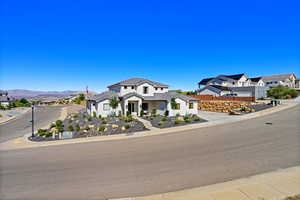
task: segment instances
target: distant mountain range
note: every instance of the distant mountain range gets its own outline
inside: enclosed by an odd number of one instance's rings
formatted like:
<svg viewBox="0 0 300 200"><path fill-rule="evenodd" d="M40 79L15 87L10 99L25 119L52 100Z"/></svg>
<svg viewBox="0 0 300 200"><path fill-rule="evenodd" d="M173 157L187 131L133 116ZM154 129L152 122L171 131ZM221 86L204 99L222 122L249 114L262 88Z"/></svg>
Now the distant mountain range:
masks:
<svg viewBox="0 0 300 200"><path fill-rule="evenodd" d="M78 91L68 91L70 90L64 91L39 91L29 90L19 89L15 89L13 90L5 90L7 91L9 96L11 96L15 98L35 98L52 97L66 97L73 94L84 93L86 92Z"/></svg>

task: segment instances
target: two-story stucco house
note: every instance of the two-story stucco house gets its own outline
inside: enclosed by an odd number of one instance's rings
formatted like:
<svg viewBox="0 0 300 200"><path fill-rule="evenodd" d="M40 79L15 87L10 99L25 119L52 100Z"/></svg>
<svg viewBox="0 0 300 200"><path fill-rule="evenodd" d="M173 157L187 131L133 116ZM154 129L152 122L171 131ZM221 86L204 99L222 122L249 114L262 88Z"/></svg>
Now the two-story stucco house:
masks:
<svg viewBox="0 0 300 200"><path fill-rule="evenodd" d="M219 75L215 77L202 79L198 84L199 86L200 89L202 87L200 86L217 85L227 87L240 87L249 86L251 85L251 81L246 74L236 74L232 75Z"/></svg>
<svg viewBox="0 0 300 200"><path fill-rule="evenodd" d="M291 88L295 88L296 75L292 73L288 74L279 74L266 76L262 76L262 79L266 86L271 88L276 86L281 85Z"/></svg>
<svg viewBox="0 0 300 200"><path fill-rule="evenodd" d="M112 85L108 86L108 91L102 93L88 99L87 102L87 112L92 115L94 112L98 115L105 116L111 115L114 111L117 114L126 114L128 113L139 116L142 110L146 113L150 113L155 110L157 114L163 115L167 111L169 112L169 116L192 114L198 114L198 100L189 96L183 95L176 92L168 90L169 86L164 84L141 78L130 78L132 79L125 80ZM120 101L118 106L115 110L111 108L109 102L112 97L117 97ZM176 104L176 108L172 108L171 103L172 100L175 100Z"/></svg>

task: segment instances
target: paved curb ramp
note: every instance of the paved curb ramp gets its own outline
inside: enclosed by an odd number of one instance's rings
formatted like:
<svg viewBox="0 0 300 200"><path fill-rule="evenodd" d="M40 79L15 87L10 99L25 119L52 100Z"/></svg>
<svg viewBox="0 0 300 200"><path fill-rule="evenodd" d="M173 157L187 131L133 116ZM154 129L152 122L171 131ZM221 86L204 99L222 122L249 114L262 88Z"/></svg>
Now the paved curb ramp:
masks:
<svg viewBox="0 0 300 200"><path fill-rule="evenodd" d="M287 197L296 195L300 194L300 166L296 166L298 167L294 167L275 171L244 178L222 183L207 186L166 193L160 194L141 197L133 197L117 199L109 199L112 200L282 200Z"/></svg>

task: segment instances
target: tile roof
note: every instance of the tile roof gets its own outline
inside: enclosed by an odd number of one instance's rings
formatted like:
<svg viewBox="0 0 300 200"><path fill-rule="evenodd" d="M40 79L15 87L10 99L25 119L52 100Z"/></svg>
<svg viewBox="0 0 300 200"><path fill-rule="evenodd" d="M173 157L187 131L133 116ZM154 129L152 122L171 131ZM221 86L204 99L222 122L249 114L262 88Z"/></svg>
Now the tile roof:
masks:
<svg viewBox="0 0 300 200"><path fill-rule="evenodd" d="M258 82L263 78L261 77L253 77L255 78L251 78L249 79L253 82Z"/></svg>
<svg viewBox="0 0 300 200"><path fill-rule="evenodd" d="M144 83L147 83L153 85L155 87L168 87L168 85L161 83L152 81L147 79L141 78L131 78L126 80L125 80L114 84L109 86L108 87L108 88L116 86L136 86L140 85Z"/></svg>
<svg viewBox="0 0 300 200"><path fill-rule="evenodd" d="M241 77L245 75L244 73L242 74L226 75L219 75L215 77L207 78L201 80L198 84L201 85L206 85L209 81L213 80L217 82L232 81L236 81L240 79Z"/></svg>
<svg viewBox="0 0 300 200"><path fill-rule="evenodd" d="M293 73L288 73L290 74L278 74L266 76L262 76L263 81L279 81L288 79L292 76L294 75L296 77Z"/></svg>
<svg viewBox="0 0 300 200"><path fill-rule="evenodd" d="M112 91L106 91L104 92L89 98L86 100L100 102L104 100L109 99L113 97L118 97L118 94L116 92Z"/></svg>

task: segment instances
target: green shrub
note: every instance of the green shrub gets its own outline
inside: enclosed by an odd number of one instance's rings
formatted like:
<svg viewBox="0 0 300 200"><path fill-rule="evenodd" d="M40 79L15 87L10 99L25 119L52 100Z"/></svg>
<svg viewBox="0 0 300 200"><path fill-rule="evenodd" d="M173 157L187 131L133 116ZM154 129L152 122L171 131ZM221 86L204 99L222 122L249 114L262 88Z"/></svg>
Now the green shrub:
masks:
<svg viewBox="0 0 300 200"><path fill-rule="evenodd" d="M4 115L0 114L0 118L4 117L2 116Z"/></svg>
<svg viewBox="0 0 300 200"><path fill-rule="evenodd" d="M88 121L92 121L92 117L90 116L86 119L88 119Z"/></svg>
<svg viewBox="0 0 300 200"><path fill-rule="evenodd" d="M191 118L187 115L185 115L184 118L184 120L189 120Z"/></svg>
<svg viewBox="0 0 300 200"><path fill-rule="evenodd" d="M294 98L298 96L298 95L297 91L291 88L290 88L280 85L277 86L272 88L267 91L268 98L269 97L271 97L277 99L281 99Z"/></svg>
<svg viewBox="0 0 300 200"><path fill-rule="evenodd" d="M101 132L103 132L104 131L106 127L105 126L101 126L97 129Z"/></svg>
<svg viewBox="0 0 300 200"><path fill-rule="evenodd" d="M140 116L143 117L144 116L144 112L143 108L140 112Z"/></svg>
<svg viewBox="0 0 300 200"><path fill-rule="evenodd" d="M78 123L75 128L75 129L78 133L80 131L80 127Z"/></svg>
<svg viewBox="0 0 300 200"><path fill-rule="evenodd" d="M96 112L94 110L93 115L93 117L96 118L97 116Z"/></svg>
<svg viewBox="0 0 300 200"><path fill-rule="evenodd" d="M62 120L56 120L55 124L57 127L62 126Z"/></svg>
<svg viewBox="0 0 300 200"><path fill-rule="evenodd" d="M165 122L163 121L159 121L158 125L160 126L165 124Z"/></svg>
<svg viewBox="0 0 300 200"><path fill-rule="evenodd" d="M103 117L99 114L98 118L101 119Z"/></svg>
<svg viewBox="0 0 300 200"><path fill-rule="evenodd" d="M129 116L130 115L130 111L127 111L126 114L126 116Z"/></svg>
<svg viewBox="0 0 300 200"><path fill-rule="evenodd" d="M89 128L91 127L87 126L86 125L85 130L89 131L91 129Z"/></svg>
<svg viewBox="0 0 300 200"><path fill-rule="evenodd" d="M167 121L167 117L164 117L160 120L163 121Z"/></svg>
<svg viewBox="0 0 300 200"><path fill-rule="evenodd" d="M72 125L69 125L68 127L68 131L74 131L74 129Z"/></svg>
<svg viewBox="0 0 300 200"><path fill-rule="evenodd" d="M132 126L129 124L125 124L124 127L126 130L130 128Z"/></svg>
<svg viewBox="0 0 300 200"><path fill-rule="evenodd" d="M167 116L165 117L169 116L169 110L167 110L164 112L164 116Z"/></svg>
<svg viewBox="0 0 300 200"><path fill-rule="evenodd" d="M189 123L193 121L189 118L187 118L183 120L187 123Z"/></svg>
<svg viewBox="0 0 300 200"><path fill-rule="evenodd" d="M181 123L181 121L176 119L174 122L175 125L176 123L176 125Z"/></svg>
<svg viewBox="0 0 300 200"><path fill-rule="evenodd" d="M106 118L105 120L103 117L102 122L102 124L107 124Z"/></svg>

